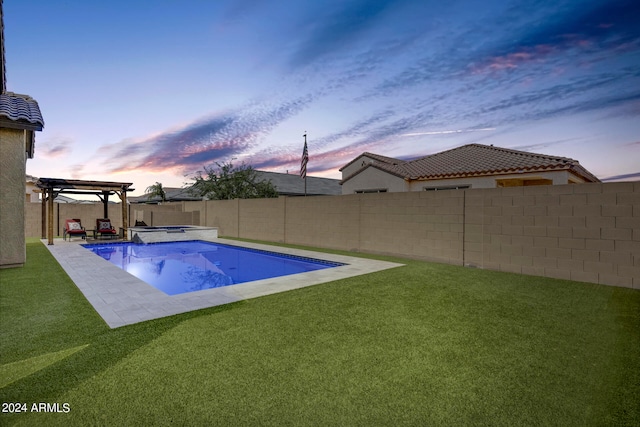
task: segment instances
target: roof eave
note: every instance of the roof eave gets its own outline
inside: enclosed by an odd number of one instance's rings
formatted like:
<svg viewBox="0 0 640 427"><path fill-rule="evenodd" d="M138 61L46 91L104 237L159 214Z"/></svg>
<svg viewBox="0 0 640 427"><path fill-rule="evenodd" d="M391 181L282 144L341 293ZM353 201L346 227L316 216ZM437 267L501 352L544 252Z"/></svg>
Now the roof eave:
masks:
<svg viewBox="0 0 640 427"><path fill-rule="evenodd" d="M390 175L398 177L405 180L412 180L409 176L400 172L396 172L385 169L373 163L370 163L359 169L339 182L341 186L346 182L370 167L377 169L381 171Z"/></svg>
<svg viewBox="0 0 640 427"><path fill-rule="evenodd" d="M22 119L16 120L12 120L4 116L0 116L0 128L6 128L22 130L42 131L43 127L43 124L38 122L30 122L26 120Z"/></svg>
<svg viewBox="0 0 640 427"><path fill-rule="evenodd" d="M418 176L413 176L408 179L416 181L440 179L471 178L500 175L515 175L561 171L570 171L579 176L589 181L600 182L596 177L588 173L584 168L580 167L585 173L581 174L576 170L575 165L563 165L561 166L554 166L524 169L522 168L485 171L466 172L447 174L428 175Z"/></svg>

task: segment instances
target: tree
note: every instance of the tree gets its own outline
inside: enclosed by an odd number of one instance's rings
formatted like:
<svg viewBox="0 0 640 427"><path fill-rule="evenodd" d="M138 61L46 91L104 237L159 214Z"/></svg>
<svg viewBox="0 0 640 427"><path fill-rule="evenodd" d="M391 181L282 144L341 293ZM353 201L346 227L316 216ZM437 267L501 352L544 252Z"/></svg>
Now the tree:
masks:
<svg viewBox="0 0 640 427"><path fill-rule="evenodd" d="M195 182L191 188L190 192L194 195L212 200L259 198L267 198L278 197L277 190L270 181L257 181L257 172L249 165L243 164L235 168L231 162L230 162L223 164L216 163L217 168L204 166L204 174L200 171L196 176L192 178Z"/></svg>
<svg viewBox="0 0 640 427"><path fill-rule="evenodd" d="M152 198L157 196L161 198L162 202L166 202L166 194L162 185L160 182L156 182L156 183L147 187L145 191L147 194L147 199L149 200Z"/></svg>

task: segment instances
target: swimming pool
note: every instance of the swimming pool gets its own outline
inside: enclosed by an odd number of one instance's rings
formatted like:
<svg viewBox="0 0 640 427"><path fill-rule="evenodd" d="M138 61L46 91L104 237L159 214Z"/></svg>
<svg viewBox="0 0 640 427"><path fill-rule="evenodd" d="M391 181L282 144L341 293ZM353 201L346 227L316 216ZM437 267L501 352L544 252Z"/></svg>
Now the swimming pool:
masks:
<svg viewBox="0 0 640 427"><path fill-rule="evenodd" d="M174 295L282 276L290 275L345 265L340 263L277 253L273 252L201 241L179 241L147 244L127 242L82 245L87 249L168 295Z"/></svg>

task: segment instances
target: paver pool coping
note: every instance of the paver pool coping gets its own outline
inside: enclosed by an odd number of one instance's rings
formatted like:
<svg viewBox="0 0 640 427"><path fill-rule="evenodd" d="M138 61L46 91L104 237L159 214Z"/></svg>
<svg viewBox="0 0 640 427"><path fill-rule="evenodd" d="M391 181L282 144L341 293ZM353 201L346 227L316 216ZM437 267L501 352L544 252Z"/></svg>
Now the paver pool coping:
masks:
<svg viewBox="0 0 640 427"><path fill-rule="evenodd" d="M404 265L397 263L274 246L222 239L212 239L207 241L270 251L343 263L347 265L303 273L261 280L223 287L170 296L121 269L82 246L85 242L80 240L68 241L56 238L53 245L46 245L46 239L42 241L51 253L98 313L111 328L115 328L140 322L243 300L384 270Z"/></svg>

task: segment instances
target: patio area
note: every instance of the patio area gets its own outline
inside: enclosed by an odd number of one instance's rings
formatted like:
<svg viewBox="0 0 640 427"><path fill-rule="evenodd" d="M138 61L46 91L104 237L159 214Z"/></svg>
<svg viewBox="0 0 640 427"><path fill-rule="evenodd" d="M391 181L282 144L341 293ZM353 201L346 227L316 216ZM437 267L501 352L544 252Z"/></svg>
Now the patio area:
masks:
<svg viewBox="0 0 640 427"><path fill-rule="evenodd" d="M348 265L333 268L268 279L177 295L169 296L91 252L81 245L88 242L78 238L69 241L55 239L55 245L47 245L46 239L42 241L61 266L108 325L113 328L172 315L300 288L398 267L404 265L397 263L273 246L222 239L208 240L229 245L247 247L343 263Z"/></svg>

